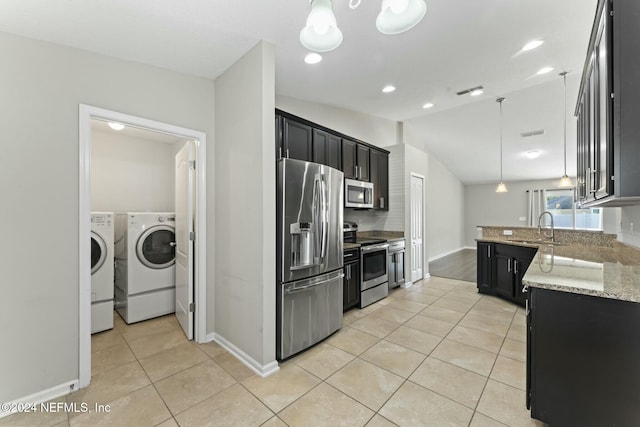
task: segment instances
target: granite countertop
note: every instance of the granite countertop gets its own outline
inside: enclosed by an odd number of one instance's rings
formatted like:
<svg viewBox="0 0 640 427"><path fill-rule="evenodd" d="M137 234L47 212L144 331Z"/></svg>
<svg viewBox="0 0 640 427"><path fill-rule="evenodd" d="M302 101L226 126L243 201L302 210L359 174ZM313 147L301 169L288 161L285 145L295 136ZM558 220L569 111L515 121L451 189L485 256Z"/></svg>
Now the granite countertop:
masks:
<svg viewBox="0 0 640 427"><path fill-rule="evenodd" d="M343 250L347 250L359 248L361 247L361 245L356 243L352 243L344 242L343 245Z"/></svg>
<svg viewBox="0 0 640 427"><path fill-rule="evenodd" d="M609 242L607 246L586 245L578 243L552 245L517 242L507 239L501 239L497 237L477 239L477 241L491 242L531 247L538 247L538 251L523 278L523 284L532 287L634 302L640 302L640 250L623 244L617 241Z"/></svg>
<svg viewBox="0 0 640 427"><path fill-rule="evenodd" d="M376 230L374 231L366 231L358 232L357 235L359 238L378 239L385 240L389 243L392 243L404 240L404 232L392 231L384 231ZM353 243L343 242L343 249L346 250L353 249L362 247L357 243Z"/></svg>

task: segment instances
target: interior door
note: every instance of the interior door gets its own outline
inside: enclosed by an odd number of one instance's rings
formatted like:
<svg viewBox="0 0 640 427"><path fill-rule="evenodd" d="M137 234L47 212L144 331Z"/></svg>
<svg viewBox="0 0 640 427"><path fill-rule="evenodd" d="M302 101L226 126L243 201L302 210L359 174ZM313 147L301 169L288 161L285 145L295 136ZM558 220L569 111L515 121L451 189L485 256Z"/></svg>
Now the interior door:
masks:
<svg viewBox="0 0 640 427"><path fill-rule="evenodd" d="M414 282L423 279L423 217L423 178L411 175L411 180L411 243L411 281Z"/></svg>
<svg viewBox="0 0 640 427"><path fill-rule="evenodd" d="M194 333L194 292L193 271L194 219L195 150L193 141L188 141L178 153L175 158L175 209L176 213L175 224L175 230L176 250L175 254L176 276L176 316L188 339L193 339Z"/></svg>

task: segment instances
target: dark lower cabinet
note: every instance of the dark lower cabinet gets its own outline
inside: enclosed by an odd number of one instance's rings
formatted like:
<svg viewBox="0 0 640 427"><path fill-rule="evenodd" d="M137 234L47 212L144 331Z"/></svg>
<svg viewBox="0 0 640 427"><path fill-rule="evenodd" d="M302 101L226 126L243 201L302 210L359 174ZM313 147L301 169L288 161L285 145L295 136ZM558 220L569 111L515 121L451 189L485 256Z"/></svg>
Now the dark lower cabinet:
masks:
<svg viewBox="0 0 640 427"><path fill-rule="evenodd" d="M494 261L495 244L487 242L477 242L477 285L479 292L486 293L490 292L494 279L495 270Z"/></svg>
<svg viewBox="0 0 640 427"><path fill-rule="evenodd" d="M359 249L344 250L344 276L345 274L343 285L343 311L347 311L351 308L358 306L360 301L360 272Z"/></svg>
<svg viewBox="0 0 640 427"><path fill-rule="evenodd" d="M477 282L478 292L499 296L521 305L525 306L525 296L522 291L522 278L537 252L537 248L526 247L506 244L483 242L478 242L477 247Z"/></svg>
<svg viewBox="0 0 640 427"><path fill-rule="evenodd" d="M531 409L531 416L554 427L604 427L608 426L625 427L635 427L640 425L640 327L640 303L617 300L530 287L528 291L527 342L527 407Z"/></svg>

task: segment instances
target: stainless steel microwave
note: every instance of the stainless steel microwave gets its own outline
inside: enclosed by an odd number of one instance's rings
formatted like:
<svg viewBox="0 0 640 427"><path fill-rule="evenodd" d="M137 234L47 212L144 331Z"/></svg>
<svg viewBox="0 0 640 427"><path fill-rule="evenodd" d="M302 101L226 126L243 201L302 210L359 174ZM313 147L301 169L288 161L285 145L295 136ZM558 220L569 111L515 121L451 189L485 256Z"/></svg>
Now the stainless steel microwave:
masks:
<svg viewBox="0 0 640 427"><path fill-rule="evenodd" d="M345 186L344 193L345 207L350 208L373 208L373 191L374 187L373 183L349 179L345 179Z"/></svg>

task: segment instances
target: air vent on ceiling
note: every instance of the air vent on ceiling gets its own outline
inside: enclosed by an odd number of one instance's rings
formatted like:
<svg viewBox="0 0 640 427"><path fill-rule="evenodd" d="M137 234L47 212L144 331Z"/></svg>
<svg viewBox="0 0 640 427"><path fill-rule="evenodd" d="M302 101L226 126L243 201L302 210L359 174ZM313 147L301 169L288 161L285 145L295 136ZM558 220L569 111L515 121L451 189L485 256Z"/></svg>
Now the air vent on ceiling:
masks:
<svg viewBox="0 0 640 427"><path fill-rule="evenodd" d="M457 92L457 96L458 94L459 96L469 94L475 91L484 89L483 88L483 86L481 85L475 87L467 89Z"/></svg>
<svg viewBox="0 0 640 427"><path fill-rule="evenodd" d="M523 138L541 135L545 134L547 132L543 129L538 129L540 130L534 130L520 133L521 137Z"/></svg>

